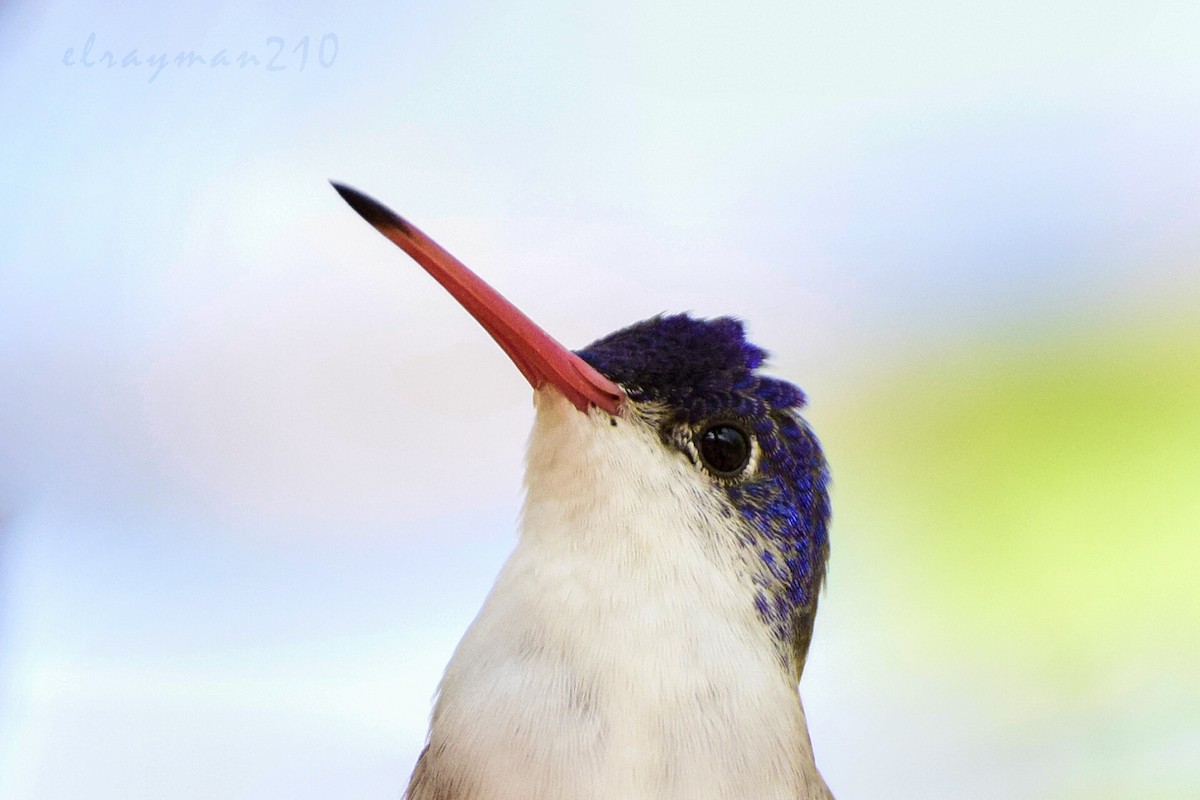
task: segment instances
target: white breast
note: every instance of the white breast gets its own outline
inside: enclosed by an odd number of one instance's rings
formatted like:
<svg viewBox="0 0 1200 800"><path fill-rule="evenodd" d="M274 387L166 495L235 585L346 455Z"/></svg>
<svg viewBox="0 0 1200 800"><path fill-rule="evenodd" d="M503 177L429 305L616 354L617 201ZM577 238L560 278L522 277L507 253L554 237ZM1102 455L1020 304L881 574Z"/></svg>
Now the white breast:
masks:
<svg viewBox="0 0 1200 800"><path fill-rule="evenodd" d="M614 798L621 800L791 800L829 797L815 766L799 696L769 632L757 616L732 520L722 516L716 496L690 464L666 450L651 427L636 419L621 419L615 428L604 413L580 414L554 390L543 390L528 457L526 505L519 543L447 668L433 716L429 748L409 790L410 800L583 800Z"/></svg>

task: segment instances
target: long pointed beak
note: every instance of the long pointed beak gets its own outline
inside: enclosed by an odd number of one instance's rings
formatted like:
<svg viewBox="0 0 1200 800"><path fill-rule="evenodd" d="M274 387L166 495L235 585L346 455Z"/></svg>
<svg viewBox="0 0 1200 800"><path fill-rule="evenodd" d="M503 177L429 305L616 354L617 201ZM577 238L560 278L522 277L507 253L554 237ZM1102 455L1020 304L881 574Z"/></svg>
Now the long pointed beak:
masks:
<svg viewBox="0 0 1200 800"><path fill-rule="evenodd" d="M548 382L563 393L578 410L586 412L590 405L595 405L611 414L617 414L625 398L623 390L553 338L495 290L430 238L389 209L368 196L350 187L331 181L334 188L353 209L377 230L408 254L450 293L482 326L509 356L536 391Z"/></svg>

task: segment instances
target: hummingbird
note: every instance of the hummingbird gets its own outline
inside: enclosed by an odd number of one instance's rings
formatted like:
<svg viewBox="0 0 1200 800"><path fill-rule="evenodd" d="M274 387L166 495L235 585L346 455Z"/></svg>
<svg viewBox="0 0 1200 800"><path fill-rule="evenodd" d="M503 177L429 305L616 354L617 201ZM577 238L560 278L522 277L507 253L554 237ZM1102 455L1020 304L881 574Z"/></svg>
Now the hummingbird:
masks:
<svg viewBox="0 0 1200 800"><path fill-rule="evenodd" d="M424 233L369 196L335 181L334 188L358 214L416 261L462 305L504 350L534 390L535 418L526 456L525 496L517 542L481 609L457 646L437 689L428 738L403 797L421 800L833 800L815 762L798 686L808 652L829 552L829 472L820 444L799 412L807 398L794 384L760 373L767 352L747 340L741 320L664 314L630 325L572 353Z"/></svg>

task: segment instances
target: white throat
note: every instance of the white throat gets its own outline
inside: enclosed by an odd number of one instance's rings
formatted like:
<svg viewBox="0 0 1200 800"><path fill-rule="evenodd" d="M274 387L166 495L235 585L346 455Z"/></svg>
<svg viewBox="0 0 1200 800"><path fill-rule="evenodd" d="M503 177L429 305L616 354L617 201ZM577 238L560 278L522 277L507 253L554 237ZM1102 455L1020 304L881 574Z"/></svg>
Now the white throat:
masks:
<svg viewBox="0 0 1200 800"><path fill-rule="evenodd" d="M446 669L433 715L429 745L408 789L409 800L791 800L830 797L816 769L797 688L767 627L758 618L732 519L722 515L719 500L699 472L662 445L651 425L631 414L613 423L604 412L580 413L553 389L537 392L538 413L528 452L526 501L519 542Z"/></svg>

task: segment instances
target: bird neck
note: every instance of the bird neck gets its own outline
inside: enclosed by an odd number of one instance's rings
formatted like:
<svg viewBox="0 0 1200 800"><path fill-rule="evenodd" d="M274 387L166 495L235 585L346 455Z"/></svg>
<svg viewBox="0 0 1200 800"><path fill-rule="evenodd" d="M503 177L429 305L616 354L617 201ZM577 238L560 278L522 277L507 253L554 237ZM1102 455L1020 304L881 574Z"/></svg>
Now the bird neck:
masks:
<svg viewBox="0 0 1200 800"><path fill-rule="evenodd" d="M424 773L451 776L459 785L488 787L487 798L611 797L638 798L800 798L828 796L816 768L793 673L782 661L772 634L755 612L733 532L727 530L690 471L635 420L581 414L555 394L543 392L528 457L527 498L519 542L447 669L435 709L429 751L443 753Z"/></svg>

